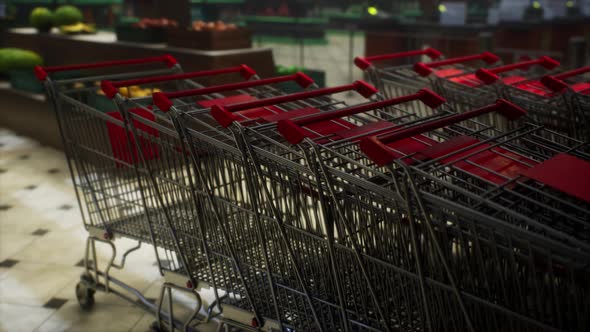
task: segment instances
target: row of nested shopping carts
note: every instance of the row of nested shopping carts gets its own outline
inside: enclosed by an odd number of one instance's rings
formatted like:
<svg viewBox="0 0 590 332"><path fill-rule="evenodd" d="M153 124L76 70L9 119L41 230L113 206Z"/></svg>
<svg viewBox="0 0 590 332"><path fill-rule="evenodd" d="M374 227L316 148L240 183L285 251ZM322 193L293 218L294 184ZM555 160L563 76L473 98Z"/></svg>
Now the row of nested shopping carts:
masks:
<svg viewBox="0 0 590 332"><path fill-rule="evenodd" d="M89 233L85 254L85 271L75 289L83 309L91 309L96 291L112 292L155 314L154 330L197 331L213 321L220 329L254 331L585 331L590 329L590 145L528 120L527 110L503 97L481 105L461 108L432 91L440 85L410 75L408 68L375 69L382 92L364 81L320 89L304 73L263 79L245 65L216 70L184 73L171 56L35 69L53 101L85 227ZM147 300L140 292L112 275L111 268L124 268L125 259L144 242L152 246L164 281L157 304ZM105 95L113 100L112 111L104 112L90 104L98 80ZM181 292L194 297L192 312L187 316L175 315L175 296ZM97 265L96 242L112 247L112 255L104 268ZM154 90L153 96L132 98L122 92L136 85ZM354 90L367 101L349 106L337 95ZM118 255L115 244L120 237L138 241L138 245ZM288 95L279 89L283 82L296 82L302 90ZM485 120L502 116L510 125L500 129ZM232 83L205 86L196 82L205 79ZM574 104L574 93L568 87L561 95ZM567 77L554 75L551 81L567 85ZM54 73L70 71L70 78L54 79ZM431 69L459 63L449 59L446 65L429 63ZM410 55L433 54L433 50L410 52Z"/></svg>
<svg viewBox="0 0 590 332"><path fill-rule="evenodd" d="M498 56L489 52L455 58L439 60L442 55L436 48L399 53L357 58L354 63L367 73L373 83L388 96L395 96L409 93L419 87L429 86L438 93L444 96L456 111L461 112L486 105L500 98L504 98L526 109L528 114L525 120L541 124L554 131L585 141L590 141L590 82L590 66L567 71L560 69L560 62L545 56L535 59L527 58L518 63L502 65ZM496 115L488 115L479 120L502 129L509 129L520 123L509 122ZM391 65L391 60L401 62L402 65ZM423 57L426 61L416 61L416 57ZM424 114L427 109L415 110Z"/></svg>

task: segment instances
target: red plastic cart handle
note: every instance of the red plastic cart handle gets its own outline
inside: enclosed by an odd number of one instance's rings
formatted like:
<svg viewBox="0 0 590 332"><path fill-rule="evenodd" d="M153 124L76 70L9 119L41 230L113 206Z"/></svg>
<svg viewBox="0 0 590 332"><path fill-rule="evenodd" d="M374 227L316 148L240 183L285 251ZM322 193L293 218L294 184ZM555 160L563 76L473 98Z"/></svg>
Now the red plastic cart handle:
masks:
<svg viewBox="0 0 590 332"><path fill-rule="evenodd" d="M439 119L396 131L388 134L377 136L366 137L361 140L360 145L361 150L373 161L379 166L383 166L391 163L398 155L393 152L386 144L408 138L450 125L485 114L493 112L498 112L509 120L513 120L525 115L527 112L523 109L503 99L499 99L494 104L478 109L462 113L456 114Z"/></svg>
<svg viewBox="0 0 590 332"><path fill-rule="evenodd" d="M228 91L231 91L284 82L290 81L294 81L303 88L308 87L315 82L308 76L301 72L299 72L294 74L265 79L221 85L175 92L158 92L153 94L152 98L154 103L161 111L165 112L169 111L173 104L170 99L193 96L203 95Z"/></svg>
<svg viewBox="0 0 590 332"><path fill-rule="evenodd" d="M239 119L240 118L232 113L232 112L279 104L294 101L322 96L339 93L347 91L355 91L362 95L363 97L368 98L377 93L378 91L375 87L363 81L359 80L347 85L319 89L264 99L224 106L217 105L213 105L211 109L211 114L220 125L227 128L230 124Z"/></svg>
<svg viewBox="0 0 590 332"><path fill-rule="evenodd" d="M170 55L164 55L162 56L136 59L109 61L86 64L81 64L62 66L56 66L48 67L36 66L34 69L35 74L40 81L44 81L47 77L49 73L74 70L85 69L102 68L116 66L132 65L141 64L162 62L163 63L170 67L174 66L178 61Z"/></svg>
<svg viewBox="0 0 590 332"><path fill-rule="evenodd" d="M423 76L427 76L432 73L433 70L430 68L435 68L447 65L463 63L473 61L480 60L484 61L489 64L492 64L499 61L499 57L492 53L488 52L484 52L484 53L473 55L461 57L453 58L445 60L427 63L417 62L413 67L414 71Z"/></svg>
<svg viewBox="0 0 590 332"><path fill-rule="evenodd" d="M214 70L202 71L178 74L159 76L135 79L113 82L106 80L101 82L101 88L107 97L112 99L117 94L118 90L117 88L145 84L160 82L179 80L193 78L213 76L231 73L239 73L247 80L256 75L255 71L246 65L241 65L234 67L226 68Z"/></svg>
<svg viewBox="0 0 590 332"><path fill-rule="evenodd" d="M376 102L347 108L339 110L319 113L294 119L280 120L277 124L277 128L280 134L292 144L298 144L307 136L305 130L301 127L307 125L319 122L327 121L348 116L386 107L400 104L416 100L419 100L431 108L435 108L446 102L444 98L428 89L420 89L417 93L413 94Z"/></svg>
<svg viewBox="0 0 590 332"><path fill-rule="evenodd" d="M561 64L557 61L547 56L543 56L537 59L525 61L517 63L493 68L489 69L481 68L476 71L476 77L486 84L491 84L497 81L500 78L497 74L510 71L517 69L526 69L533 65L540 65L548 69L553 69Z"/></svg>
<svg viewBox="0 0 590 332"><path fill-rule="evenodd" d="M569 85L565 82L563 80L567 78L581 75L585 73L590 72L590 66L587 66L570 71L562 73L555 75L548 75L541 78L541 82L550 89L555 92L563 91L561 90L568 88Z"/></svg>
<svg viewBox="0 0 590 332"><path fill-rule="evenodd" d="M422 55L426 55L432 59L438 59L442 54L441 52L433 48L428 48L421 50L416 50L404 52L388 54L379 55L364 57L356 57L354 60L355 65L363 71L372 66L373 64L372 62L388 60L401 58Z"/></svg>

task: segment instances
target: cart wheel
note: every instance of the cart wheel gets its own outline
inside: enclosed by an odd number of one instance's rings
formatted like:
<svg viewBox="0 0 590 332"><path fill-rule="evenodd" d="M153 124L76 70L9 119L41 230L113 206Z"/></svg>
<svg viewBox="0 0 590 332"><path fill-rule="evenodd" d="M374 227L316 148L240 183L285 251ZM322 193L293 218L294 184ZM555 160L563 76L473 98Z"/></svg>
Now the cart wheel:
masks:
<svg viewBox="0 0 590 332"><path fill-rule="evenodd" d="M167 329L164 327L160 327L160 323L159 325L158 321L154 321L150 326L150 332L167 332Z"/></svg>
<svg viewBox="0 0 590 332"><path fill-rule="evenodd" d="M78 302L81 308L86 311L90 311L95 303L94 294L95 294L95 290L87 286L88 283L93 283L92 277L87 275L82 275L81 277L82 281L77 284L75 289Z"/></svg>

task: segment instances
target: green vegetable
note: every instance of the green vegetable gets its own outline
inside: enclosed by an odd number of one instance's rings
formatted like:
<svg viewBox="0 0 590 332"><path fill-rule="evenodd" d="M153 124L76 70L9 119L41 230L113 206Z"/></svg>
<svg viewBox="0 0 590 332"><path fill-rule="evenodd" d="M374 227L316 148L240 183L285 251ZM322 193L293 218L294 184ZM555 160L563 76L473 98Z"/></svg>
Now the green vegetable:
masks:
<svg viewBox="0 0 590 332"><path fill-rule="evenodd" d="M78 8L68 5L64 5L66 6L61 6L55 10L53 21L55 26L72 25L83 21L83 16L81 12Z"/></svg>
<svg viewBox="0 0 590 332"><path fill-rule="evenodd" d="M36 28L40 31L49 31L53 24L53 15L51 11L47 8L43 7L38 7L33 9L29 17L29 21L32 26Z"/></svg>
<svg viewBox="0 0 590 332"><path fill-rule="evenodd" d="M43 61L40 55L32 51L14 48L2 48L0 51L0 72L6 72L10 70L31 69L37 65L43 64Z"/></svg>

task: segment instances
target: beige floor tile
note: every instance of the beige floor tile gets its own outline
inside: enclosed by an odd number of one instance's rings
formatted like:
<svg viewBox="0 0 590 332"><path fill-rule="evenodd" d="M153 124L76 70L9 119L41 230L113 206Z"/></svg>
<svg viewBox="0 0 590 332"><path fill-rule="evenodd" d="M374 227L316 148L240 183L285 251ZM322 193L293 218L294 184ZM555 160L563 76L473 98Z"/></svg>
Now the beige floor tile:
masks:
<svg viewBox="0 0 590 332"><path fill-rule="evenodd" d="M20 190L16 190L11 194L14 198L18 199L20 203L35 210L42 211L48 209L55 209L65 205L70 205L72 206L77 204L74 191L64 190L48 183L45 182L38 185L35 189L31 190L25 188Z"/></svg>
<svg viewBox="0 0 590 332"><path fill-rule="evenodd" d="M77 332L81 331L90 332L102 332L106 331L115 332L124 332L128 331L136 325L142 315L141 311L133 307L109 305L95 305L91 311L87 312L82 310L76 302L72 301L68 301L53 315L39 327L36 331L41 332L57 332L68 331Z"/></svg>
<svg viewBox="0 0 590 332"><path fill-rule="evenodd" d="M24 305L0 303L0 332L25 332L32 331L42 324L46 320L56 311L56 310Z"/></svg>
<svg viewBox="0 0 590 332"><path fill-rule="evenodd" d="M129 331L132 332L151 332L150 329L151 324L157 319L152 315L150 314L144 314L134 327Z"/></svg>
<svg viewBox="0 0 590 332"><path fill-rule="evenodd" d="M17 202L13 201L10 209L0 211L0 232L5 233L15 233L27 235L38 229L52 229L56 228L56 224L52 218L48 218L47 214L35 210L24 206ZM64 211L57 210L63 214Z"/></svg>
<svg viewBox="0 0 590 332"><path fill-rule="evenodd" d="M0 231L0 261L2 261L13 256L26 248L31 245L36 238L32 235L28 234L21 234L15 235L15 232L10 232Z"/></svg>
<svg viewBox="0 0 590 332"><path fill-rule="evenodd" d="M32 305L42 306L44 304L67 285L74 286L78 279L80 274L80 270L67 266L61 266L53 264L37 264L22 262L18 263L5 272L0 280L0 303Z"/></svg>
<svg viewBox="0 0 590 332"><path fill-rule="evenodd" d="M37 238L29 245L12 257L15 259L26 262L42 262L52 264L58 264L68 266L73 266L83 258L85 245L86 231L82 229L76 229L69 231L61 232L53 231Z"/></svg>

